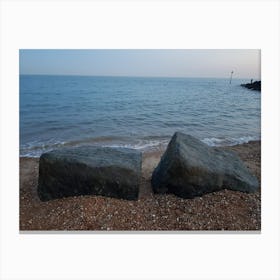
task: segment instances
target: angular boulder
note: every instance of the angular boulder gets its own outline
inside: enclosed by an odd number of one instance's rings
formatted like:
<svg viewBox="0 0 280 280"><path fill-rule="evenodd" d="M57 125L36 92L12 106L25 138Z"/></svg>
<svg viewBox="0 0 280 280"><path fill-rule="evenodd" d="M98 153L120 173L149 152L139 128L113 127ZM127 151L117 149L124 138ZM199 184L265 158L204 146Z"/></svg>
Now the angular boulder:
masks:
<svg viewBox="0 0 280 280"><path fill-rule="evenodd" d="M223 189L227 189L245 192L253 192L257 190L259 185L258 180L253 176L235 153L206 145L192 136L177 132L173 136L167 148L158 165L152 175L152 186L155 193L173 193L183 198L191 198Z"/></svg>
<svg viewBox="0 0 280 280"><path fill-rule="evenodd" d="M39 163L39 171L38 192L39 198L43 201L47 201L53 199L65 197L83 195L100 195L131 200L138 200L138 195L141 176L141 168L142 156L140 152L132 149L120 148L98 147L84 147L67 148L56 150L42 154Z"/></svg>

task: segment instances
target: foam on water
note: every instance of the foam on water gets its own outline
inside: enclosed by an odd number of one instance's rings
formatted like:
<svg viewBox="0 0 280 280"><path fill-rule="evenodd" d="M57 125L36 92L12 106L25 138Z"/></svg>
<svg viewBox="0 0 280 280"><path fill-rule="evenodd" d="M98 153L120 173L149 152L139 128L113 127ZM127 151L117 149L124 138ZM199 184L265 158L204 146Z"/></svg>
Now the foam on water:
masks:
<svg viewBox="0 0 280 280"><path fill-rule="evenodd" d="M71 142L67 143L67 142L56 143L52 145L41 145L26 147L21 150L20 157L40 157L41 154L45 152L64 147L70 147L89 146L87 145L95 146L108 147L125 148L129 148L139 150L143 152L152 151L161 151L165 150L170 140L166 139L162 139L150 140L142 139L136 142L132 143L125 143L117 142L119 143L109 142L100 142L99 138L95 143L93 139L87 142L83 141L80 142L76 141L75 143ZM218 138L208 138L200 139L201 141L210 146L231 146L239 144L247 143L251 141L256 141L261 139L250 136L245 136L238 138L224 138L226 139Z"/></svg>
<svg viewBox="0 0 280 280"><path fill-rule="evenodd" d="M230 137L224 138L205 138L201 141L210 146L231 146L240 144L247 143L251 141L255 141L260 140L260 138L251 136L243 136L245 137L234 138Z"/></svg>

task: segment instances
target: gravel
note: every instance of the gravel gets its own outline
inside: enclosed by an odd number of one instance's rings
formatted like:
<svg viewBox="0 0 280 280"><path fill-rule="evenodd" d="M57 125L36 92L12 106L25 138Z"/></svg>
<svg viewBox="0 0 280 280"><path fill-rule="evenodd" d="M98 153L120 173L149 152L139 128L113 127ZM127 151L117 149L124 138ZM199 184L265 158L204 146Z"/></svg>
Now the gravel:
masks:
<svg viewBox="0 0 280 280"><path fill-rule="evenodd" d="M163 151L155 151L143 154L142 179L140 190L140 197L138 201L130 201L99 196L82 196L58 199L45 202L41 202L37 194L38 170L39 159L33 158L20 158L20 230L70 230L133 231L176 230L261 230L261 190L249 194L236 191L224 190L191 199L183 199L171 194L156 195L152 193L150 181L152 172L159 161ZM224 148L236 151L247 166L260 182L261 168L261 141L253 141L245 144Z"/></svg>

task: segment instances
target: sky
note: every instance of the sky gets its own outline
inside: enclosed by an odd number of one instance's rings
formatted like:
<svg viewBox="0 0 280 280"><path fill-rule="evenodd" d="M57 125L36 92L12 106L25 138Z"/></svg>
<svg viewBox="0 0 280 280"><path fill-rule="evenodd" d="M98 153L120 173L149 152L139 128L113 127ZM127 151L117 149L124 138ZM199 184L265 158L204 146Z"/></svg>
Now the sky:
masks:
<svg viewBox="0 0 280 280"><path fill-rule="evenodd" d="M23 49L19 51L20 69L20 74L61 75L78 75L101 76L131 76L154 77L203 77L226 78L230 76L230 72L234 70L233 77L245 79L260 79L261 73L261 55L260 50L250 49L214 49L199 49L195 50L181 49L176 50L158 49L144 49L140 50L132 49L112 50L108 49L98 50L29 50Z"/></svg>

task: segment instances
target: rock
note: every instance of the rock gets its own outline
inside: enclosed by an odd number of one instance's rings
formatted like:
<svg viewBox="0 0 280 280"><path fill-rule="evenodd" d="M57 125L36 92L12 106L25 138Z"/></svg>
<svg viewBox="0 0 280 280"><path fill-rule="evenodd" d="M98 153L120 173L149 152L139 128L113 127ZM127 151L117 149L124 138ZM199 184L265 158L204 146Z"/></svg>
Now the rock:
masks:
<svg viewBox="0 0 280 280"><path fill-rule="evenodd" d="M245 192L255 192L258 188L258 181L248 170L243 163L234 152L227 151L217 148L208 146L202 142L191 136L182 133L176 132L173 136L167 148L158 165L152 175L152 186L155 193L173 193L184 198L191 198L212 192L224 189L228 189Z"/></svg>
<svg viewBox="0 0 280 280"><path fill-rule="evenodd" d="M249 89L260 91L261 91L261 81L256 81L255 82L244 84L242 84L240 85Z"/></svg>
<svg viewBox="0 0 280 280"><path fill-rule="evenodd" d="M141 176L141 166L142 156L140 152L133 149L85 146L74 148L67 148L56 150L42 154L39 163L39 173L38 192L39 198L43 201L65 197L81 195L100 195L131 200L138 200L138 195Z"/></svg>

